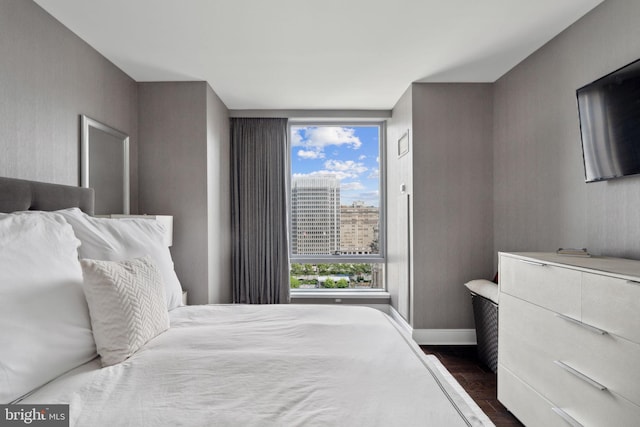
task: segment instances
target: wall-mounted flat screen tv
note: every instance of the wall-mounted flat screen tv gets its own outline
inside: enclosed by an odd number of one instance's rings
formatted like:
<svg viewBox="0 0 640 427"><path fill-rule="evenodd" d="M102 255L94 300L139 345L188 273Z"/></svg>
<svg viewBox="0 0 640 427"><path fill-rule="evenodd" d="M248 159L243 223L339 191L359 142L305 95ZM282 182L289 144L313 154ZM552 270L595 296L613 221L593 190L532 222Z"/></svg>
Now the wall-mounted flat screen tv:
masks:
<svg viewBox="0 0 640 427"><path fill-rule="evenodd" d="M640 59L615 71L577 90L577 96L586 182L593 182L631 175L640 174Z"/></svg>

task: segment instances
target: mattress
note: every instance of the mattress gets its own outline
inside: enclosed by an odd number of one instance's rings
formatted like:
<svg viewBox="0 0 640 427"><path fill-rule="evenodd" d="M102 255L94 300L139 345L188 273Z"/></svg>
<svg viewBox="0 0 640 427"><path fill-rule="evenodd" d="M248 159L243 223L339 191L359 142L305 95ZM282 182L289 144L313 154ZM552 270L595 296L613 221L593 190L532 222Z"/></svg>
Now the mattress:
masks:
<svg viewBox="0 0 640 427"><path fill-rule="evenodd" d="M26 397L21 403L70 404L70 425L85 426L452 426L488 426L493 425L434 356L425 356L417 345L398 328L392 319L380 311L365 307L292 305L213 305L180 307L171 311L171 328L152 340L125 362L102 369L97 359L62 376Z"/></svg>

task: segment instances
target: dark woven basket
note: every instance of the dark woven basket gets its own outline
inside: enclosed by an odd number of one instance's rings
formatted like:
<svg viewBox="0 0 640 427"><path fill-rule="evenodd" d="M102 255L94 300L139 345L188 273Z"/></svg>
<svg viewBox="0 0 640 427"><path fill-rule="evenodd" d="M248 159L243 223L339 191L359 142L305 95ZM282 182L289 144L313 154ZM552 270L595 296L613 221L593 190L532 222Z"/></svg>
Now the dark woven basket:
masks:
<svg viewBox="0 0 640 427"><path fill-rule="evenodd" d="M476 328L477 344L477 353L478 359L494 372L497 372L498 354L498 305L492 301L476 294L471 293Z"/></svg>

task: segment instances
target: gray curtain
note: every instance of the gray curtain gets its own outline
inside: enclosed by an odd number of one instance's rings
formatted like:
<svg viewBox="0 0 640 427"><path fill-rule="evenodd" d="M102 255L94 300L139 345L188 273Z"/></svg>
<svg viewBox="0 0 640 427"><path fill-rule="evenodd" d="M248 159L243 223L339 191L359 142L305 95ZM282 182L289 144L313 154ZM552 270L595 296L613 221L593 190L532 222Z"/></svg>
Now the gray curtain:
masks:
<svg viewBox="0 0 640 427"><path fill-rule="evenodd" d="M289 301L289 270L287 226L288 222L288 209L286 185L288 178L288 152L287 119L239 118L231 118L232 193L233 285L233 303L285 303Z"/></svg>

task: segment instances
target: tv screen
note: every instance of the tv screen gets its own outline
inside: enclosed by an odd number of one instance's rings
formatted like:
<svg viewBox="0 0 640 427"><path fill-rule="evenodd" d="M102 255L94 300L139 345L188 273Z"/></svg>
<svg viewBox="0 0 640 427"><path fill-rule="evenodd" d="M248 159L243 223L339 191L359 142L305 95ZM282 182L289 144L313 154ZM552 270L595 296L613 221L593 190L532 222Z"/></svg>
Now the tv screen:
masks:
<svg viewBox="0 0 640 427"><path fill-rule="evenodd" d="M592 182L636 174L640 174L640 59L595 81L577 90L577 96L586 182Z"/></svg>

